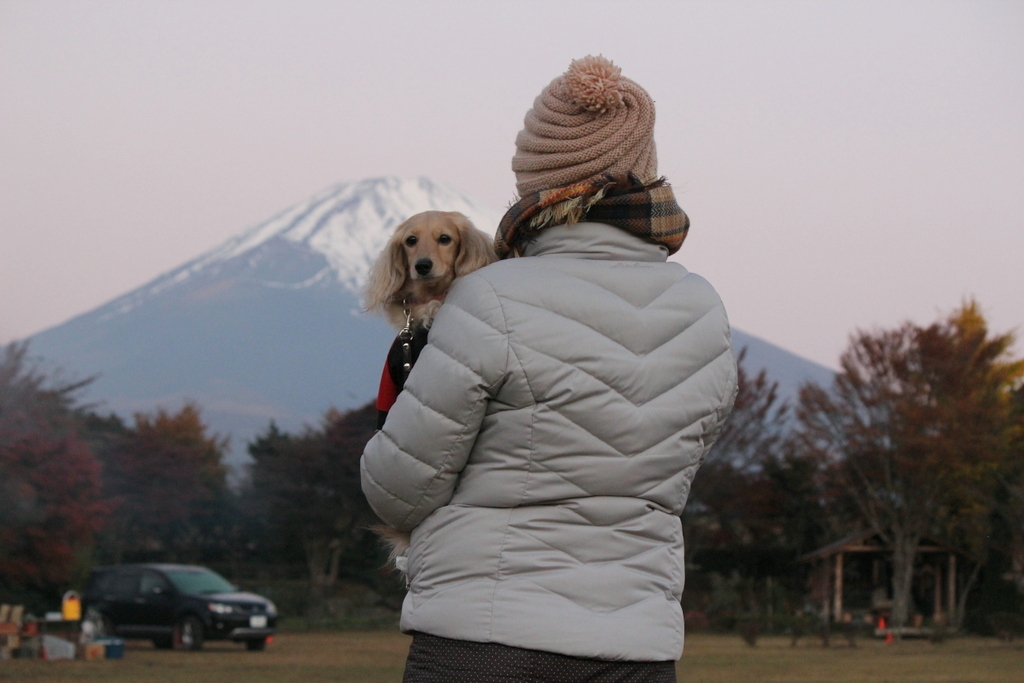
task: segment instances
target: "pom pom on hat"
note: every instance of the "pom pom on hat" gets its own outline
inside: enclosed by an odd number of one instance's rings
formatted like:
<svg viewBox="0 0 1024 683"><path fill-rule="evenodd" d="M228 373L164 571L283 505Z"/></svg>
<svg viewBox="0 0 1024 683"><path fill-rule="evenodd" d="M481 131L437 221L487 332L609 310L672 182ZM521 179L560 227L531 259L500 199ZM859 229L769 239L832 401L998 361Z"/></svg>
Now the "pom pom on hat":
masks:
<svg viewBox="0 0 1024 683"><path fill-rule="evenodd" d="M564 76L566 90L573 101L585 110L602 113L623 106L623 95L620 79L622 70L612 62L600 55L596 56L589 55L572 61Z"/></svg>
<svg viewBox="0 0 1024 683"><path fill-rule="evenodd" d="M644 181L657 177L657 158L653 135L655 116L654 104L648 93L635 82L621 75L621 69L606 57L589 55L572 61L568 69L549 84L536 99L524 119L524 127L516 137L516 151L511 164L520 196L542 190L563 187L607 173L633 173Z"/></svg>

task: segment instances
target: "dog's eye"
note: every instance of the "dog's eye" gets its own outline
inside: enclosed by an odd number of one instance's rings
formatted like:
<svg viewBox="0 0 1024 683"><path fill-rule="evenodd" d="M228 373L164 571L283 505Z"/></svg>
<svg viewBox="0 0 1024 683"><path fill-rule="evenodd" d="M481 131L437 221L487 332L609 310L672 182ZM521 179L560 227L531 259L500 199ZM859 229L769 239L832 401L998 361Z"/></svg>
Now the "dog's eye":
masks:
<svg viewBox="0 0 1024 683"><path fill-rule="evenodd" d="M446 234L442 234L438 239L439 244L448 244L452 242L452 237Z"/></svg>
<svg viewBox="0 0 1024 683"><path fill-rule="evenodd" d="M414 246L417 242L417 238L415 235L411 235L406 238L405 243L408 246Z"/></svg>

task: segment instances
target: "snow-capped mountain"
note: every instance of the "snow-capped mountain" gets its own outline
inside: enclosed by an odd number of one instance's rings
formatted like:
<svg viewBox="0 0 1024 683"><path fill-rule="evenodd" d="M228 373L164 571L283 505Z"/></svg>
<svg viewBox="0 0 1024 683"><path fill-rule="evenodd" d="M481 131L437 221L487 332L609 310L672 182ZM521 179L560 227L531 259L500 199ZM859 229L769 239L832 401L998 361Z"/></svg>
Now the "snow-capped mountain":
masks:
<svg viewBox="0 0 1024 683"><path fill-rule="evenodd" d="M406 180L388 177L339 184L243 232L210 251L127 294L31 338L30 352L74 377L97 376L84 398L123 415L164 407L175 410L186 400L196 400L212 430L232 437L232 463L244 462L246 443L273 420L286 431L315 423L330 406L345 409L363 405L374 397L384 357L395 333L381 319L361 312L360 292L369 268L397 224L423 210L461 211L484 231L492 234L501 215L455 190L423 178ZM753 371L766 367L788 397L802 381L830 382L832 372L754 337L735 330L734 345L748 348L746 364Z"/></svg>
<svg viewBox="0 0 1024 683"><path fill-rule="evenodd" d="M243 259L254 278L266 287L300 289L332 282L340 285L353 296L359 297L368 271L394 228L411 215L427 210L458 211L464 214L482 231L493 232L501 215L474 202L460 192L425 178L411 179L384 177L335 185L261 223L246 230L210 251L103 307L104 316L124 314L149 299L201 275L219 274L224 265ZM314 271L302 267L296 272L281 269L282 262L267 262L265 251L277 254L282 249L323 256L324 262L313 259L321 268Z"/></svg>
<svg viewBox="0 0 1024 683"><path fill-rule="evenodd" d="M75 377L97 376L85 397L121 414L152 410L160 404L174 410L185 400L196 400L213 429L233 436L234 455L244 454L245 442L273 419L286 430L314 422L330 407L348 408L361 405L374 396L385 353L394 334L381 319L361 313L360 292L368 269L396 225L414 213L430 209L462 211L482 230L493 231L500 216L452 189L425 179L378 178L336 185L242 233L210 251L111 302L31 338L31 352Z"/></svg>

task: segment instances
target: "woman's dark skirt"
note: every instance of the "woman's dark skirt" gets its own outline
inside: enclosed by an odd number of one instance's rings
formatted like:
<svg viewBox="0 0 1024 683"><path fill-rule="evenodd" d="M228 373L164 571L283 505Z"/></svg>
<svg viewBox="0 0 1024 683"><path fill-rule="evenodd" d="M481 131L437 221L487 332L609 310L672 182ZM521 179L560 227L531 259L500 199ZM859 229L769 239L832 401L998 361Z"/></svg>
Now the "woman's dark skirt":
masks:
<svg viewBox="0 0 1024 683"><path fill-rule="evenodd" d="M409 653L402 683L676 683L675 662L635 662L588 659L491 643L481 643L443 638L416 632Z"/></svg>

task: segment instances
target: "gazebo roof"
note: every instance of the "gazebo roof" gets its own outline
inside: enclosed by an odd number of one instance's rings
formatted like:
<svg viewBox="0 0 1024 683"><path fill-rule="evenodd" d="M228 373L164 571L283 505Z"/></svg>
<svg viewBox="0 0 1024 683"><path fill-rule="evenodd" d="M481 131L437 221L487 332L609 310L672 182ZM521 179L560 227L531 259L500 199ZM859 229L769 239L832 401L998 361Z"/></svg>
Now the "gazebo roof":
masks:
<svg viewBox="0 0 1024 683"><path fill-rule="evenodd" d="M881 538L877 532L862 530L849 535L839 540L803 555L796 559L801 562L807 562L827 558L842 553L885 553L890 551L889 546ZM964 555L962 551L942 541L927 536L921 538L921 543L917 549L917 553L948 552Z"/></svg>

